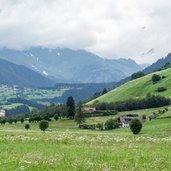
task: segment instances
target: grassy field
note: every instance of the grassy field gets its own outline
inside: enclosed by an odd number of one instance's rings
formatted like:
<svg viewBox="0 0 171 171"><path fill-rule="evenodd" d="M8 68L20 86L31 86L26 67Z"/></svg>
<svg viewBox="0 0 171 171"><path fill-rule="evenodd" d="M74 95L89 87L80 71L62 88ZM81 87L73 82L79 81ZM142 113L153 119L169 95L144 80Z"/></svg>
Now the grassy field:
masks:
<svg viewBox="0 0 171 171"><path fill-rule="evenodd" d="M31 123L31 129L27 131L24 128L24 124L19 123L10 125L11 124L0 125L0 168L4 171L18 171L22 170L31 171L71 171L85 171L83 170L92 171L111 171L115 170L126 171L130 171L134 170L137 171L152 170L156 171L167 170L171 170L171 119L159 119L151 121L146 121L143 125L143 129L139 135L133 135L129 128L121 128L109 131L87 130L80 130L74 121L64 120L54 121L50 122L49 129L44 133L40 131L37 123ZM95 117L87 118L85 122L90 123L105 122L107 119L116 116L110 116L106 117ZM139 113L148 115L152 111L158 109L153 109L149 110L136 112ZM170 109L166 114L170 115Z"/></svg>
<svg viewBox="0 0 171 171"><path fill-rule="evenodd" d="M110 102L123 101L132 98L139 98L144 97L149 93L155 94L159 94L163 96L170 97L171 95L171 86L170 88L171 82L171 68L165 70L157 72L155 74L157 74L161 76L165 76L166 77L158 82L159 83L153 84L151 79L153 74L153 73L135 80L130 81L121 86L94 100L89 102L88 104L91 104L96 101L103 102ZM167 90L163 92L157 93L156 91L158 87L163 87L167 88Z"/></svg>
<svg viewBox="0 0 171 171"><path fill-rule="evenodd" d="M49 104L48 100L45 100L44 102L41 100L48 99L52 99L56 97L62 96L64 92L68 91L69 89L70 88L52 89L48 89L30 88L22 88L15 86L0 85L0 103L3 105L0 105L0 107L2 107L5 109L11 109L24 104L20 103L6 104L8 99L13 98L23 98L27 100L36 100L38 103L43 104Z"/></svg>

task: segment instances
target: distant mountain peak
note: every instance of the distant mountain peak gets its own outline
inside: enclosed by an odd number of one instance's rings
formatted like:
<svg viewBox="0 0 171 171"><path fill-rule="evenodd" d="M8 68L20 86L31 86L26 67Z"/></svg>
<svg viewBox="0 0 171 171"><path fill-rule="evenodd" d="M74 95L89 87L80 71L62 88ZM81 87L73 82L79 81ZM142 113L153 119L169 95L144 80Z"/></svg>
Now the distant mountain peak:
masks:
<svg viewBox="0 0 171 171"><path fill-rule="evenodd" d="M67 48L56 48L34 47L29 48L31 49L22 50L18 50L0 49L0 58L7 60L16 64L23 65L57 82L70 83L90 83L115 82L120 80L132 74L133 73L142 69L140 65L136 64L136 62L131 59L106 59L102 58L97 55L92 53L85 50L74 50Z"/></svg>

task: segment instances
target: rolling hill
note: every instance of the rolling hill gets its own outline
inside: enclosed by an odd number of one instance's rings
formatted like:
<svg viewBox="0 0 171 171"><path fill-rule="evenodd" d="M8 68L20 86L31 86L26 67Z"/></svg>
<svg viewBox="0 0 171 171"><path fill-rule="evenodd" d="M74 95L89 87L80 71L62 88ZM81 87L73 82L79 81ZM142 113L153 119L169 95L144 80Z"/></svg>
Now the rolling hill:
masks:
<svg viewBox="0 0 171 171"><path fill-rule="evenodd" d="M116 88L104 95L94 100L89 102L88 104L92 104L96 101L101 102L105 102L109 103L112 102L123 101L132 98L141 98L145 96L145 95L149 93L154 94L159 94L163 96L170 97L171 95L171 86L170 88L171 82L171 68L168 69L156 72L154 73L161 76L165 76L165 78L160 80L160 81L155 84L153 84L152 79L151 81L153 73L149 74L145 76L128 82ZM156 91L158 87L164 87L168 90L159 93L157 92Z"/></svg>
<svg viewBox="0 0 171 171"><path fill-rule="evenodd" d="M66 48L59 48L53 49L47 48L35 47L27 50L21 50L23 51L16 50L4 49L0 49L0 59L4 59L19 65L23 65L49 78L54 80L55 82L62 83L97 83L112 82L116 82L132 74L133 73L143 69L141 65L136 64L136 62L130 59L118 59L114 60L104 59L96 55L91 53L84 50L74 50Z"/></svg>

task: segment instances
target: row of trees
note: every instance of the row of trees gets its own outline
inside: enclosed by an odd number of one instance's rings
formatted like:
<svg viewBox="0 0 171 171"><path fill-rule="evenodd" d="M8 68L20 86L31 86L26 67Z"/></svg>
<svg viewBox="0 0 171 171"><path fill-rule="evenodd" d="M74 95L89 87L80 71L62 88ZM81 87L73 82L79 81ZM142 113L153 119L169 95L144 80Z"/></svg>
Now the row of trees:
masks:
<svg viewBox="0 0 171 171"><path fill-rule="evenodd" d="M98 110L111 110L122 111L126 111L142 109L150 108L159 107L165 106L170 104L170 99L159 95L151 95L150 93L148 94L147 94L145 98L137 99L129 99L125 101L121 102L107 103L97 103L99 102L94 103L94 105L97 109Z"/></svg>

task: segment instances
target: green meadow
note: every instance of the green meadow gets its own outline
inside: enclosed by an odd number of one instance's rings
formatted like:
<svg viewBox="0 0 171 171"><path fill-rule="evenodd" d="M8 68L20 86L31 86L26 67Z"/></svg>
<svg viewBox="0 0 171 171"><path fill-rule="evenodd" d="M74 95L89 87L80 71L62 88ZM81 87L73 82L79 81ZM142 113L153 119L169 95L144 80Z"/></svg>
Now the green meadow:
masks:
<svg viewBox="0 0 171 171"><path fill-rule="evenodd" d="M142 98L146 96L149 93L157 95L159 95L167 97L171 97L171 87L170 89L171 81L171 68L165 70L156 72L134 80L128 82L114 89L106 94L105 94L94 100L89 102L88 104L92 104L96 101L101 102L108 102L108 103L112 102L123 101L134 98ZM153 84L152 80L152 76L153 74L157 74L161 76L165 76L165 78L160 80L160 81L155 84ZM160 87L165 87L166 89L167 90L159 93L155 91Z"/></svg>
<svg viewBox="0 0 171 171"><path fill-rule="evenodd" d="M85 130L79 129L75 122L71 120L65 120L51 121L48 129L44 134L39 128L37 123L30 123L31 128L27 131L22 123L12 124L0 125L0 168L4 171L21 171L19 170L34 171L85 171L83 170L92 171L112 171L117 170L122 171L133 170L137 171L152 170L156 171L167 170L171 170L171 118L159 119L144 122L142 130L139 135L133 135L129 128L120 128L109 131L89 130ZM106 117L91 117L86 119L86 123L91 123L104 122L108 119L117 116L110 116ZM152 111L153 112L159 109L150 109L143 111L136 111L136 113L149 115ZM169 110L166 116L171 116L169 107ZM126 113L135 113L134 111ZM120 115L125 113L119 113Z"/></svg>

